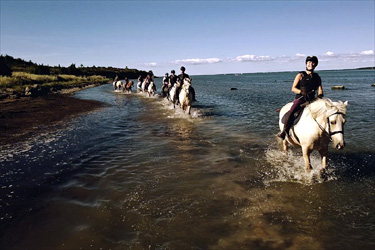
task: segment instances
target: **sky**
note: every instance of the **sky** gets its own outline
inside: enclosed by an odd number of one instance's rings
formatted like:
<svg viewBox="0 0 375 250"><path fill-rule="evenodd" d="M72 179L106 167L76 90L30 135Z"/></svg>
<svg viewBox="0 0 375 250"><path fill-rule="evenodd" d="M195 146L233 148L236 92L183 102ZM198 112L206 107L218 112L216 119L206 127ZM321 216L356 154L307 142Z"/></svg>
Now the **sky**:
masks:
<svg viewBox="0 0 375 250"><path fill-rule="evenodd" d="M128 67L147 71L151 70L159 76L174 69L178 73L181 66L186 66L186 73L193 75L290 71L303 71L306 56L315 55L320 59L317 70L342 69L375 66L375 5L373 0L365 1L102 1L88 1L46 0L34 1L0 0L0 53L50 66L68 66L74 63L78 66L110 66L122 68Z"/></svg>

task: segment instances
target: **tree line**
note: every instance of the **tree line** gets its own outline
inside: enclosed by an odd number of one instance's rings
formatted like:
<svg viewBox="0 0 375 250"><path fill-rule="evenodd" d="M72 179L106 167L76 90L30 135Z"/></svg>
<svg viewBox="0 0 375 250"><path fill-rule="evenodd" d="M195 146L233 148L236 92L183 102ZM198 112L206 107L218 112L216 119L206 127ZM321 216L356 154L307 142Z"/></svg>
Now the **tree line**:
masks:
<svg viewBox="0 0 375 250"><path fill-rule="evenodd" d="M16 72L24 72L33 74L44 75L58 75L62 74L80 76L89 76L98 75L113 79L117 75L119 79L123 79L126 77L129 79L137 79L140 75L145 78L149 73L152 77L154 72L150 71L145 71L134 69L130 69L127 67L123 68L107 67L98 67L94 66L90 67L85 67L81 64L78 68L73 62L69 67L55 66L50 66L41 64L37 64L31 61L26 61L22 59L13 57L8 55L0 55L0 75L5 76L11 76L13 71Z"/></svg>

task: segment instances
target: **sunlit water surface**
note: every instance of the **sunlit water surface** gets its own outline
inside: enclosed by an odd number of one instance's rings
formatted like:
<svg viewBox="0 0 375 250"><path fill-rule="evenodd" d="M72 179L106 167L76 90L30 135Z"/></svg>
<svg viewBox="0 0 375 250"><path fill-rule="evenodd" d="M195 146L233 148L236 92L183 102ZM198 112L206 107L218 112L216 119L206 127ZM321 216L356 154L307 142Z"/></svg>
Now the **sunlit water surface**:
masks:
<svg viewBox="0 0 375 250"><path fill-rule="evenodd" d="M254 249L292 248L309 249L370 249L375 247L375 203L374 194L375 88L370 85L375 82L374 71L321 71L326 96L334 100L350 101L345 129L346 150L338 152L330 148L328 174L324 179L319 176L320 160L317 153L312 156L313 172L305 174L300 150L296 148L284 154L276 137L278 130L278 108L294 98L290 88L296 72L206 76L192 76L198 102L194 104L190 117L158 97L147 97L141 94L115 94L109 84L75 93L77 98L99 100L109 105L105 108L83 115L68 122L57 124L51 129L24 142L1 149L0 158L0 197L1 221L0 248L39 249ZM343 84L348 90L340 91L330 89L335 84ZM155 79L159 91L162 79Z"/></svg>

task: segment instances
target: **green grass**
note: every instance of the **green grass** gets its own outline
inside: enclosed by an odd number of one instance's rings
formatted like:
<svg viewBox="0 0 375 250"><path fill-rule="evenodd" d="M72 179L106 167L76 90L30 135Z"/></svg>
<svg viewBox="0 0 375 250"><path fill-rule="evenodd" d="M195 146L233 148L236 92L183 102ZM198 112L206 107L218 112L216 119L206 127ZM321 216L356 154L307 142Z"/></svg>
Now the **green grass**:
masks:
<svg viewBox="0 0 375 250"><path fill-rule="evenodd" d="M17 91L24 91L26 86L30 86L35 84L39 84L44 85L50 87L68 87L82 86L82 84L103 84L107 83L111 80L102 76L88 76L88 77L69 75L39 75L22 72L13 72L11 77L5 76L0 76L0 89L11 88Z"/></svg>

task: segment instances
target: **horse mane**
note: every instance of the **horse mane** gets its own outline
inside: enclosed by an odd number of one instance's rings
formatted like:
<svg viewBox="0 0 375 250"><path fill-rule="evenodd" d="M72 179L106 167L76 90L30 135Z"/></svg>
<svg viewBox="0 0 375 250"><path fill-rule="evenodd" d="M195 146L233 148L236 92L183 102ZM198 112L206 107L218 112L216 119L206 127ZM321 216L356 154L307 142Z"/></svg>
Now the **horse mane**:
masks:
<svg viewBox="0 0 375 250"><path fill-rule="evenodd" d="M347 111L347 102L345 103L341 101L335 102L327 98L323 98L315 101L310 104L309 103L310 110L313 116L316 117L323 115L325 115L325 117L327 117L337 112L341 113L345 115Z"/></svg>

